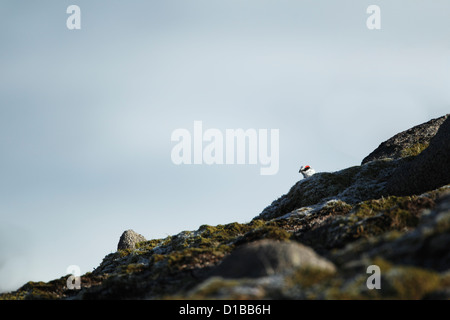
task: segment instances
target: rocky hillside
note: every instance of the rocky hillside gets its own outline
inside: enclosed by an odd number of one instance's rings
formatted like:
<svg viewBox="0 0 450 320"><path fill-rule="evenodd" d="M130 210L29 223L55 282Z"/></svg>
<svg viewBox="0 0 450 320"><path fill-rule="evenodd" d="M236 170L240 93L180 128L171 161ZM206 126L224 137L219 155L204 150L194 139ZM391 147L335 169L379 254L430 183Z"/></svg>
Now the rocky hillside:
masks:
<svg viewBox="0 0 450 320"><path fill-rule="evenodd" d="M16 291L3 294L0 299L450 299L450 134L450 118L444 116L403 132L383 143L358 166L330 173L322 172L298 182L285 194L273 202L249 223L232 223L214 226L203 225L194 231L184 231L166 238L149 240L131 230L126 230L120 239L117 252L107 255L95 270L81 276L81 290L69 290L66 283L69 275L49 282L29 282ZM380 273L379 289L370 286L372 273L370 266L377 266Z"/></svg>

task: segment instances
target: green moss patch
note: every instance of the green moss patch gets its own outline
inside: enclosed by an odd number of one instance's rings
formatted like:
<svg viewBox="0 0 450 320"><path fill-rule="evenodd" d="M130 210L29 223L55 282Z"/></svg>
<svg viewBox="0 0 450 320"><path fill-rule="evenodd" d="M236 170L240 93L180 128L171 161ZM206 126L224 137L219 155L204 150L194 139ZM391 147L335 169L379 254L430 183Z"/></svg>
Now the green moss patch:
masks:
<svg viewBox="0 0 450 320"><path fill-rule="evenodd" d="M325 285L326 284L335 277L335 272L327 270L315 268L311 268L307 267L308 268L300 268L294 272L292 276L289 277L287 281L290 286L299 286L302 288L309 288L316 285L321 284Z"/></svg>
<svg viewBox="0 0 450 320"><path fill-rule="evenodd" d="M422 210L434 207L434 201L431 199L426 197L410 196L404 197L388 196L390 197L365 201L357 205L352 213L353 216L359 218L365 218L378 216L383 218L387 221L386 229L402 230L412 228L417 226L419 222L420 214Z"/></svg>
<svg viewBox="0 0 450 320"><path fill-rule="evenodd" d="M175 251L164 256L163 260L171 272L186 269L202 268L206 266L212 266L216 264L223 258L225 254L229 253L233 249L229 246L222 245L214 248L189 248L179 251Z"/></svg>
<svg viewBox="0 0 450 320"><path fill-rule="evenodd" d="M280 227L276 225L266 225L253 230L248 232L236 241L236 245L240 245L245 243L252 242L257 240L266 239L278 240L282 241L291 239L291 234Z"/></svg>
<svg viewBox="0 0 450 320"><path fill-rule="evenodd" d="M417 143L409 147L402 150L401 153L401 157L405 158L406 157L410 157L419 155L422 151L423 152L429 145L428 141L423 143Z"/></svg>
<svg viewBox="0 0 450 320"><path fill-rule="evenodd" d="M250 223L246 224L241 224L236 222L224 225L218 225L214 227L213 226L205 225L200 226L197 232L198 236L193 240L192 246L201 248L217 246L221 244L230 244L236 240L239 237L259 227L264 225L264 222L260 220L255 220Z"/></svg>

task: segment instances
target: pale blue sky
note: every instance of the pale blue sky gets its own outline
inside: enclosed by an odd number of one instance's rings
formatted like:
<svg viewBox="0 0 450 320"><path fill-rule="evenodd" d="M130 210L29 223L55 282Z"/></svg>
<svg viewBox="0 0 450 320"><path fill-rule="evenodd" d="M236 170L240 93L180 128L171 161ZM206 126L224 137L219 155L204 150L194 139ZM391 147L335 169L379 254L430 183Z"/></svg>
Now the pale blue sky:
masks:
<svg viewBox="0 0 450 320"><path fill-rule="evenodd" d="M150 239L164 237L186 230L195 230L202 224L248 222L301 178L297 169L307 163L318 171L335 171L357 164L383 141L398 132L449 112L450 92L450 3L444 0L431 2L406 0L392 1L200 0L144 1L34 1L2 0L0 7L0 291L15 289L29 280L46 281L65 275L68 265L79 265L82 273L93 270L106 254L115 251L121 232L131 228ZM202 120L204 128L280 129L280 167L277 176L261 176L255 165L175 166L171 161L171 133L178 128L193 129L194 120ZM366 9L371 3L381 6L382 30L366 29ZM75 3L81 7L81 30L69 31L66 27L66 7Z"/></svg>

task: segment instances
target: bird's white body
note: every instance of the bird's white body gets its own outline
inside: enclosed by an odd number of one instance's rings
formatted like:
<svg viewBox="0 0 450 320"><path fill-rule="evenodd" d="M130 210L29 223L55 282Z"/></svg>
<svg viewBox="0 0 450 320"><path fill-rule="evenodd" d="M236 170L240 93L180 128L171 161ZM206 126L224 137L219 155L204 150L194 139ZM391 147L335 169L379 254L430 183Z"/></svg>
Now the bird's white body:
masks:
<svg viewBox="0 0 450 320"><path fill-rule="evenodd" d="M299 171L303 176L304 178L308 178L315 174L316 173L314 169L309 166L302 166Z"/></svg>

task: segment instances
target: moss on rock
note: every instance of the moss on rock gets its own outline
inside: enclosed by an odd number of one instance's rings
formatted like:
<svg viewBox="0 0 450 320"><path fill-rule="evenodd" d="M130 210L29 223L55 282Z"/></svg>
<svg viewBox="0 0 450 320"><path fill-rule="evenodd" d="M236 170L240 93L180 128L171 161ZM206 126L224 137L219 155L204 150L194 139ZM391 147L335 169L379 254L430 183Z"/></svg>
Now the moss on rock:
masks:
<svg viewBox="0 0 450 320"><path fill-rule="evenodd" d="M429 146L429 142L425 142L421 143L420 142L401 150L401 157L406 157L417 156Z"/></svg>
<svg viewBox="0 0 450 320"><path fill-rule="evenodd" d="M404 197L389 196L389 197L373 200L365 201L357 205L351 215L361 218L380 216L386 217L389 223L384 231L393 229L398 230L402 230L416 227L418 224L421 212L425 209L431 209L434 205L434 201L427 197L410 196Z"/></svg>

